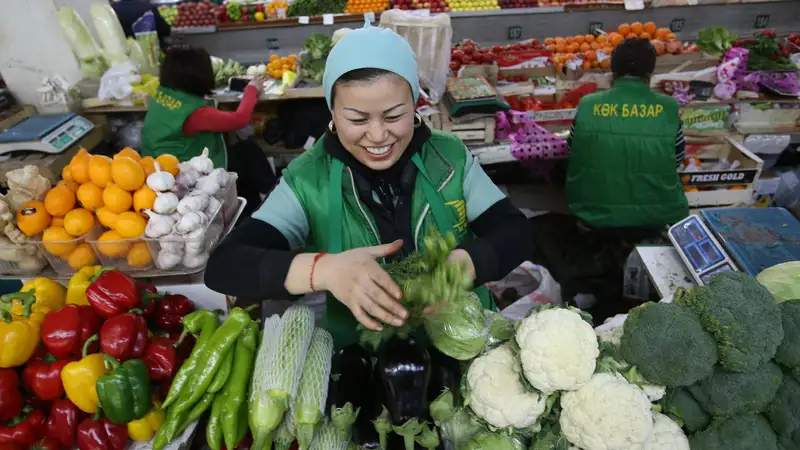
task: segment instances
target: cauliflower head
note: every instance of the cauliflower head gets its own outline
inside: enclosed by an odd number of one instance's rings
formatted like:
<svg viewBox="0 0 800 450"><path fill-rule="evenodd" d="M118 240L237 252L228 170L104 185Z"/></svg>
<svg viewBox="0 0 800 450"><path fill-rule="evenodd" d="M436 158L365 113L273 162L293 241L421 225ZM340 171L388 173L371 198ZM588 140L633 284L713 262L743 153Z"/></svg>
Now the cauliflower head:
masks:
<svg viewBox="0 0 800 450"><path fill-rule="evenodd" d="M520 378L520 371L514 355L509 345L505 344L490 351L475 359L470 366L467 373L468 403L474 413L492 426L498 428L513 427L519 429L524 429L535 425L539 417L545 410L547 396L534 392L526 392Z"/></svg>
<svg viewBox="0 0 800 450"><path fill-rule="evenodd" d="M654 421L652 434L642 446L640 450L690 450L688 439L679 425L667 416L659 413L654 413L653 416Z"/></svg>
<svg viewBox="0 0 800 450"><path fill-rule="evenodd" d="M516 335L516 340L521 349L520 355L524 376L533 387L543 392L570 391L578 389L581 385L589 380L594 372L599 351L597 337L592 326L577 313L567 309L555 308L546 310L531 315L522 321Z"/></svg>
<svg viewBox="0 0 800 450"><path fill-rule="evenodd" d="M620 374L599 373L592 376L589 381L577 390L564 393L561 398L561 412L559 423L563 434L571 443L585 450L626 450L638 448L647 441L653 431L653 419L650 400L640 388L627 382Z"/></svg>

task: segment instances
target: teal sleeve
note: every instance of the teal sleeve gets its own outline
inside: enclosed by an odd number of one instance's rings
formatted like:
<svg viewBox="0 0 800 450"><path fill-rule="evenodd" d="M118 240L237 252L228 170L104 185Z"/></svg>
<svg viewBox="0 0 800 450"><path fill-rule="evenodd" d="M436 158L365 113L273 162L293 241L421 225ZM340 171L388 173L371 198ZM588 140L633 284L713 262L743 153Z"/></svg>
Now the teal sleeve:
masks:
<svg viewBox="0 0 800 450"><path fill-rule="evenodd" d="M483 170L479 163L467 149L463 190L466 204L467 216L469 222L473 221L497 202L505 198L505 194L499 189Z"/></svg>
<svg viewBox="0 0 800 450"><path fill-rule="evenodd" d="M283 234L289 243L292 249L304 248L309 232L308 221L304 210L295 193L282 177L279 183L252 217L267 223L271 225Z"/></svg>

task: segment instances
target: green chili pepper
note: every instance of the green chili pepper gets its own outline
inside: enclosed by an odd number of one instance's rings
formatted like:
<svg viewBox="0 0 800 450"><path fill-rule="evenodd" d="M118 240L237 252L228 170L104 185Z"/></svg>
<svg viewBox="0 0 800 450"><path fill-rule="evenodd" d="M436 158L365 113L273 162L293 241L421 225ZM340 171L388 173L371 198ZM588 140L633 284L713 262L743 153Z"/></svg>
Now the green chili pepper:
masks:
<svg viewBox="0 0 800 450"><path fill-rule="evenodd" d="M178 433L179 429L184 426L186 419L188 416L188 412L178 413L174 408L170 408L167 413L167 417L163 425L158 430L153 442L153 450L163 450L174 438Z"/></svg>
<svg viewBox="0 0 800 450"><path fill-rule="evenodd" d="M183 364L174 378L168 394L163 404L163 408L167 408L179 398L184 388L198 366L205 362L200 360L212 336L219 326L219 320L214 312L206 310L198 310L184 317L183 322L185 332L189 332L193 334L199 334L193 350L190 356Z"/></svg>
<svg viewBox="0 0 800 450"><path fill-rule="evenodd" d="M212 403L211 412L206 429L206 437L207 443L211 450L221 450L222 444L222 435L220 411L224 400L222 395L217 394Z"/></svg>
<svg viewBox="0 0 800 450"><path fill-rule="evenodd" d="M221 365L215 374L213 379L207 390L213 393L217 392L225 386L231 372L233 362L234 348L231 348L226 352Z"/></svg>
<svg viewBox="0 0 800 450"><path fill-rule="evenodd" d="M239 430L244 426L246 431L247 422L246 411L243 419L241 406L248 404L247 394L258 344L258 324L251 320L238 339L235 348L233 366L229 380L222 392L224 400L222 404L220 414L223 433L226 448L233 449L241 440Z"/></svg>
<svg viewBox="0 0 800 450"><path fill-rule="evenodd" d="M189 408L205 394L216 372L222 364L225 352L230 350L244 329L251 321L250 317L248 312L238 307L232 309L226 320L215 332L206 345L202 355L197 360L203 362L191 376L191 389L186 392L190 395L186 398L181 397L180 401L174 406L179 412Z"/></svg>
<svg viewBox="0 0 800 450"><path fill-rule="evenodd" d="M107 418L114 424L124 424L144 417L151 409L150 387L147 366L140 360L129 360L122 364L116 359L103 353L103 359L106 367L112 372L97 379L96 386L99 402Z"/></svg>

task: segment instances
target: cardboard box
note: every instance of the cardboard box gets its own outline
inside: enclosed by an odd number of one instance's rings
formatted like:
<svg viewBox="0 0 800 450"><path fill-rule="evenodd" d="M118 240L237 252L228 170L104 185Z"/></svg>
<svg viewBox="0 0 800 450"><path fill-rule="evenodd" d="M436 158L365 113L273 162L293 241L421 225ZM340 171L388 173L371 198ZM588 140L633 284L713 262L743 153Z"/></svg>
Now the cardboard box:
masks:
<svg viewBox="0 0 800 450"><path fill-rule="evenodd" d="M702 160L710 160L725 159L730 162L737 161L741 164L736 169L718 171L708 170L692 172L681 172L680 176L690 207L727 206L750 203L753 197L755 184L759 178L763 167L763 161L737 141L729 137L722 143L710 143L695 155Z"/></svg>

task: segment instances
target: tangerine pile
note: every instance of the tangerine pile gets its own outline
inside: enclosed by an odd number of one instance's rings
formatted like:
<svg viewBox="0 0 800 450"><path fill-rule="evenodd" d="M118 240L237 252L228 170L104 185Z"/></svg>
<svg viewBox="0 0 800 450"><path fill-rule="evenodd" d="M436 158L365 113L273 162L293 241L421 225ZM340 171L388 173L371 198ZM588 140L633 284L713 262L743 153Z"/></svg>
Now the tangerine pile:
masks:
<svg viewBox="0 0 800 450"><path fill-rule="evenodd" d="M270 56L267 66L267 74L274 79L281 79L284 72L289 71L296 72L296 54L291 54L285 58L274 54Z"/></svg>
<svg viewBox="0 0 800 450"><path fill-rule="evenodd" d="M372 12L379 13L385 11L389 6L389 0L348 0L345 8L344 13L359 13Z"/></svg>

